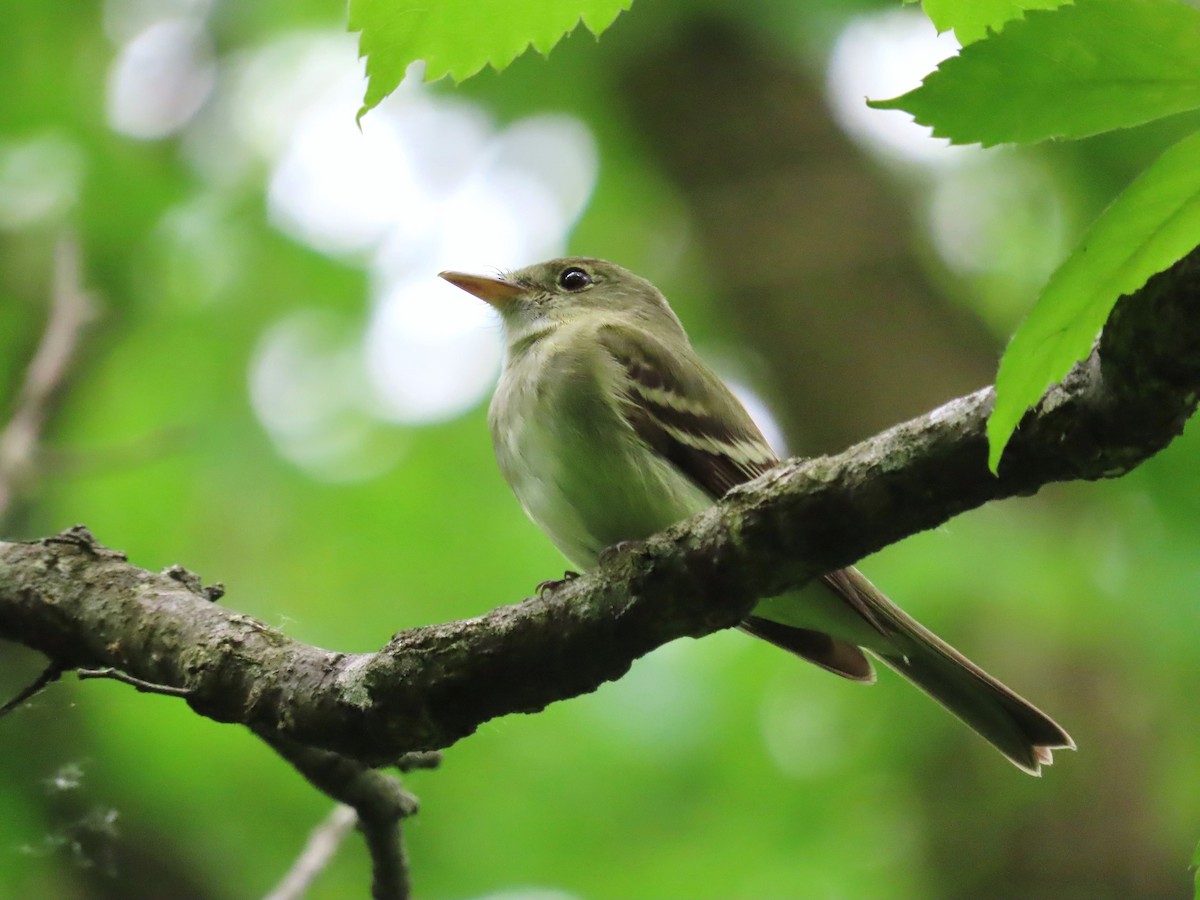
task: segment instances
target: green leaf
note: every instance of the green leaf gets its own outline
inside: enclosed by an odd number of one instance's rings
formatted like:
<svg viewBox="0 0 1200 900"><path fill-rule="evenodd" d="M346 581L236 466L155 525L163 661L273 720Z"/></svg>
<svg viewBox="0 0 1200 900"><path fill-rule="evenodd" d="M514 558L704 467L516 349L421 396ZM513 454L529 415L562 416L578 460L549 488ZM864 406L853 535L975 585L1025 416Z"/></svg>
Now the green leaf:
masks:
<svg viewBox="0 0 1200 900"><path fill-rule="evenodd" d="M921 124L932 126L934 135L949 138L956 143L1034 142L1057 137L1075 138L1139 124L1200 106L1200 10L1175 0L1079 0L1076 4L1052 10L1031 10L1021 19L1012 21L999 33L964 47L958 56L947 59L917 88L895 99L869 102L873 108L906 110Z"/></svg>
<svg viewBox="0 0 1200 900"><path fill-rule="evenodd" d="M989 465L995 472L1002 452L1026 409L1038 401L1049 384L1059 381L1076 361L1084 358L1118 298L1141 287L1150 276L1166 268L1200 244L1200 131L1169 148L1103 212L1070 256L1052 276L1034 308L1016 332L1000 364L996 382L996 405L988 421Z"/></svg>
<svg viewBox="0 0 1200 900"><path fill-rule="evenodd" d="M359 52L365 59L369 82L359 118L399 86L408 66L416 60L426 60L425 78L431 82L447 75L458 81L471 77L488 64L501 71L531 45L545 55L581 21L598 37L634 0L427 0L421 4L410 0L350 0L349 30L361 32Z"/></svg>
<svg viewBox="0 0 1200 900"><path fill-rule="evenodd" d="M1027 9L1054 9L1072 0L923 0L923 8L939 32L953 30L958 41L964 46L987 36L989 31L999 32L1011 19L1020 18Z"/></svg>

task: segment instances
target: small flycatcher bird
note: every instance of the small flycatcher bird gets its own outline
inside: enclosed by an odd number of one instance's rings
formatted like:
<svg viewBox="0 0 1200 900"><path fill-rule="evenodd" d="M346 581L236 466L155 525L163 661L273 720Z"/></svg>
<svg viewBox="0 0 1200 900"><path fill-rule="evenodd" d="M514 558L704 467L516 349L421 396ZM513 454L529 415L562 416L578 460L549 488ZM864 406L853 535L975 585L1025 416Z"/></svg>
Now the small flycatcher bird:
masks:
<svg viewBox="0 0 1200 900"><path fill-rule="evenodd" d="M662 294L649 282L609 261L564 257L495 277L443 271L440 277L494 306L501 314L507 345L506 364L490 405L489 423L499 467L527 514L578 569L592 568L605 548L623 541L641 540L711 505L731 488L768 470L780 462L740 402L693 350L684 329ZM740 628L847 679L868 683L875 679L868 652L927 692L1027 773L1038 775L1056 748L1075 748L1071 737L1049 717L961 655L894 605L852 566L828 574L803 589L761 601Z"/></svg>

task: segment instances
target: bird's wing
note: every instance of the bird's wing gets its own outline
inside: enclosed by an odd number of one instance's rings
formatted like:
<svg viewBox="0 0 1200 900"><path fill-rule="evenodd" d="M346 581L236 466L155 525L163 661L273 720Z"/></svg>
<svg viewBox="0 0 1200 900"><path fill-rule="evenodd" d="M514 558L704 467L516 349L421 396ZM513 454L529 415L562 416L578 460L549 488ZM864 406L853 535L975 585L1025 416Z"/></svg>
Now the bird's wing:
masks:
<svg viewBox="0 0 1200 900"><path fill-rule="evenodd" d="M672 463L682 473L716 499L735 486L762 474L778 463L778 459L747 412L722 381L689 350L686 354L669 351L659 340L644 331L603 326L597 336L601 346L624 370L621 413L640 438L652 449Z"/></svg>
<svg viewBox="0 0 1200 900"><path fill-rule="evenodd" d="M776 466L780 462L742 405L714 373L691 352L671 354L657 339L641 330L605 327L597 334L601 346L624 369L623 415L642 440L715 498ZM741 627L816 664L854 680L869 681L874 677L869 661L855 644L815 631L751 616ZM825 574L820 581L874 629L887 634L855 587L852 569Z"/></svg>

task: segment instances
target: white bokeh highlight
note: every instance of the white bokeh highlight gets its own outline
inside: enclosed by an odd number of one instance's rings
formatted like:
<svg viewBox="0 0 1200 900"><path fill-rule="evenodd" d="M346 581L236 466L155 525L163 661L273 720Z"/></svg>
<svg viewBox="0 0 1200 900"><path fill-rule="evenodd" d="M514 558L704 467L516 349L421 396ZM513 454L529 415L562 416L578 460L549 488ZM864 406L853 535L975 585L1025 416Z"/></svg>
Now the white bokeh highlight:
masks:
<svg viewBox="0 0 1200 900"><path fill-rule="evenodd" d="M349 481L379 476L395 462L394 448L378 441L374 424L359 400L364 394L363 369L358 346L347 337L347 323L328 312L302 309L289 314L272 325L261 338L251 364L249 386L251 404L279 453L297 466L328 480Z"/></svg>
<svg viewBox="0 0 1200 900"><path fill-rule="evenodd" d="M547 114L527 117L501 127L475 105L435 94L420 84L421 68L415 65L399 89L356 125L364 84L351 35L298 32L231 59L222 68L217 91L184 135L184 151L202 177L215 186L236 186L265 171L267 178L267 212L273 225L296 241L364 270L368 277L370 309L361 333L338 336L345 354L335 354L310 336L321 320L305 320L302 332L293 314L265 333L250 374L251 392L261 421L283 454L318 476L346 478L337 454L353 459L363 422L417 425L446 420L478 404L490 390L501 366L503 349L499 323L491 308L435 277L443 268L484 272L517 267L563 253L567 234L590 197L597 174L597 154L591 132L573 116ZM311 407L289 401L283 385L291 380L322 393ZM337 374L332 387L302 376L306 370ZM341 442L321 433L314 420L351 435Z"/></svg>
<svg viewBox="0 0 1200 900"><path fill-rule="evenodd" d="M916 124L906 112L893 110L877 110L866 106L866 99L889 99L915 88L941 61L957 53L960 46L950 31L939 35L929 19L917 8L903 8L861 16L852 20L837 37L827 65L826 91L834 117L848 134L876 153L897 161L926 165L955 165L963 155L972 155L978 148L951 147L947 140L930 138L930 129Z"/></svg>
<svg viewBox="0 0 1200 900"><path fill-rule="evenodd" d="M365 337L365 363L372 392L373 410L382 418L396 422L423 423L454 417L477 404L494 382L502 361L503 351L499 323L485 305L453 286L438 287L417 279L400 280L376 305Z"/></svg>
<svg viewBox="0 0 1200 900"><path fill-rule="evenodd" d="M122 44L109 72L107 95L107 116L111 129L131 137L144 140L160 139L174 134L190 121L208 97L215 83L216 71L212 44L203 21L198 15L153 21Z"/></svg>

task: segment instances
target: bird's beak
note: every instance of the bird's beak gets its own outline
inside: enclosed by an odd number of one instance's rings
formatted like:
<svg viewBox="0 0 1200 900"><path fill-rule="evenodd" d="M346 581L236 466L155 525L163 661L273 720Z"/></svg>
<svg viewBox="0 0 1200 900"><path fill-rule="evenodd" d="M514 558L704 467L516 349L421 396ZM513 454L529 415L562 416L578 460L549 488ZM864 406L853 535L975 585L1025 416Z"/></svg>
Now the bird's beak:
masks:
<svg viewBox="0 0 1200 900"><path fill-rule="evenodd" d="M495 278L452 271L442 271L438 276L459 288L485 301L497 309L501 309L514 298L523 293L526 289L518 285Z"/></svg>

